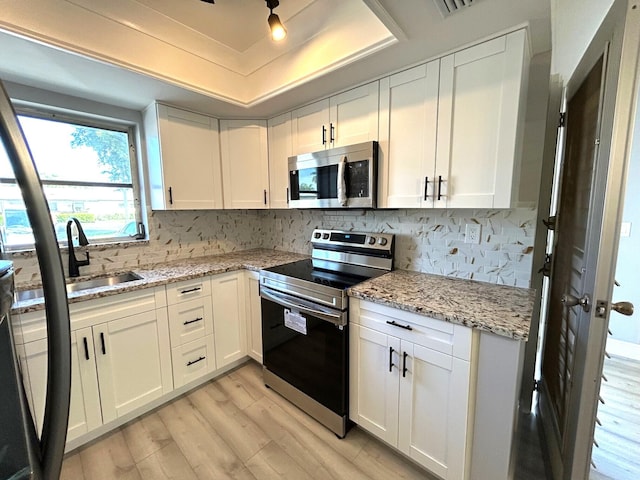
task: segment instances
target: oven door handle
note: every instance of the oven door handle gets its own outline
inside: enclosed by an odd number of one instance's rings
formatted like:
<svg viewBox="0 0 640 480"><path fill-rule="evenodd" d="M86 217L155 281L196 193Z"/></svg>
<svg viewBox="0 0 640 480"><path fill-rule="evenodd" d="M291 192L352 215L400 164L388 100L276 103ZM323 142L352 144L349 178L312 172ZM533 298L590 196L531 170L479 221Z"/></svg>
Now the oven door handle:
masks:
<svg viewBox="0 0 640 480"><path fill-rule="evenodd" d="M295 301L294 298L288 295L274 292L261 287L260 292L260 296L265 299L272 301L282 306L292 308L313 316L325 321L335 324L337 326L345 326L347 323L344 313L333 313L311 308L309 306L303 305Z"/></svg>

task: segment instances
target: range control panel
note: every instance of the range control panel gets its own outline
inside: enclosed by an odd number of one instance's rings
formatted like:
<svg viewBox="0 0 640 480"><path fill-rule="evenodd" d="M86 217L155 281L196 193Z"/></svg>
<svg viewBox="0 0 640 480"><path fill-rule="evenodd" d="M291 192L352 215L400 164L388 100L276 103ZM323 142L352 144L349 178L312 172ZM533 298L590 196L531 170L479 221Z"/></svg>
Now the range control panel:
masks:
<svg viewBox="0 0 640 480"><path fill-rule="evenodd" d="M369 250L391 251L393 247L394 234L382 233L349 232L343 231L316 229L312 235L311 241L314 246L330 245L338 247L341 246L353 248L358 247Z"/></svg>

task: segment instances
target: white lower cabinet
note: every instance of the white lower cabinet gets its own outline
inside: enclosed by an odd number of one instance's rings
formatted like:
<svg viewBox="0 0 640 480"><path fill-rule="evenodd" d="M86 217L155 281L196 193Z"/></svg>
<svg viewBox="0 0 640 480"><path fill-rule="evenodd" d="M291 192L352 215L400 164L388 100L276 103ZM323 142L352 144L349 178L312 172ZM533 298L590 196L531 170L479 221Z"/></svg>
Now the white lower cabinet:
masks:
<svg viewBox="0 0 640 480"><path fill-rule="evenodd" d="M162 396L167 386L171 381L168 356L169 352L169 340L166 328L167 323L166 308L141 313L92 327L97 369L100 387L103 421L106 423L134 410Z"/></svg>
<svg viewBox="0 0 640 480"><path fill-rule="evenodd" d="M99 426L103 423L100 405L100 397L95 367L95 360L91 330L90 328L71 332L71 389L69 419L67 437L67 441L73 440ZM41 339L24 344L24 359L29 373L30 387L33 402L32 411L39 434L43 425L46 391L47 375L47 339Z"/></svg>
<svg viewBox="0 0 640 480"><path fill-rule="evenodd" d="M472 370L473 345L477 344L477 336L468 328L356 299L350 300L350 417L357 424L399 450L435 474L447 480L468 478L470 426L472 419L470 397Z"/></svg>
<svg viewBox="0 0 640 480"><path fill-rule="evenodd" d="M242 358L247 355L246 327L244 277L244 271L231 272L211 277L211 286L213 306L214 332L214 339L217 369L219 369L233 362Z"/></svg>
<svg viewBox="0 0 640 480"><path fill-rule="evenodd" d="M73 440L104 424L116 419L158 398L172 390L171 365L166 309L163 303L164 289L149 289L70 305L72 360L71 398L67 441ZM34 327L32 331L26 330L23 362L27 367L34 415L38 429L42 428L46 392L47 366L47 338L30 339L43 331L44 312L36 312L42 318L30 322ZM156 309L156 299L162 308Z"/></svg>
<svg viewBox="0 0 640 480"><path fill-rule="evenodd" d="M178 388L189 383L214 371L216 367L214 343L213 338L213 315L211 293L211 284L208 277L175 283L166 287L167 293L169 324L174 387Z"/></svg>
<svg viewBox="0 0 640 480"><path fill-rule="evenodd" d="M262 329L261 306L261 300L259 288L259 273L254 271L246 271L246 313L247 317L246 321L247 335L247 352L250 357L262 364Z"/></svg>
<svg viewBox="0 0 640 480"><path fill-rule="evenodd" d="M175 389L198 379L215 370L215 355L213 335L208 335L203 337L181 345L172 348L173 374Z"/></svg>

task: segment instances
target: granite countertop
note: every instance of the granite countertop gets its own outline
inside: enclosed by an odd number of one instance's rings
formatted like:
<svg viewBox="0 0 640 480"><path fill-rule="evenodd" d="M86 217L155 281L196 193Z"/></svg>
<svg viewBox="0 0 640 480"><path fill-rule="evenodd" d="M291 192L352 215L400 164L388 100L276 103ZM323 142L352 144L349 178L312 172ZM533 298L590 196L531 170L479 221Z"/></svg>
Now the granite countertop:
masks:
<svg viewBox="0 0 640 480"><path fill-rule="evenodd" d="M254 271L307 258L307 255L264 249L255 249L205 257L201 257L154 265L136 267L129 270L143 278L111 286L100 287L69 293L68 298L69 303L73 303L167 284L232 271L245 269ZM14 303L12 313L24 313L44 309L44 303L42 297ZM41 285L22 285L17 290L24 290L32 288L37 288ZM79 277L73 281L81 281L98 276ZM121 272L109 272L109 274L116 274Z"/></svg>
<svg viewBox="0 0 640 480"><path fill-rule="evenodd" d="M396 270L389 273L356 285L347 291L350 296L438 319L479 329L525 342L528 338L535 296L535 290L498 285L402 270Z"/></svg>
<svg viewBox="0 0 640 480"><path fill-rule="evenodd" d="M395 270L379 277L361 283L347 290L350 296L490 332L518 340L527 340L534 301L534 291L530 290L402 270ZM130 270L143 278L112 286L100 287L69 293L69 303L73 303L216 274L244 269L255 271L307 258L307 255L264 249L255 249L205 257L201 257L154 265L141 266ZM14 314L41 310L45 307L42 297L15 303L12 310ZM20 290L39 287L39 285L23 285ZM97 276L74 279L80 281ZM108 272L114 275L121 272Z"/></svg>

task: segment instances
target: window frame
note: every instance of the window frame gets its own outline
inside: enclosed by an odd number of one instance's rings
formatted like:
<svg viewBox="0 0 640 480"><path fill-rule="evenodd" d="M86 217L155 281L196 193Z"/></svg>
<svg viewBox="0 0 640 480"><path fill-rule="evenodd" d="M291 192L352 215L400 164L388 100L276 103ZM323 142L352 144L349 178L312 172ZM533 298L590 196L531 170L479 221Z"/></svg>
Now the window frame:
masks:
<svg viewBox="0 0 640 480"><path fill-rule="evenodd" d="M123 187L132 189L134 213L136 225L143 225L144 237L140 238L136 235L130 235L107 237L96 240L90 241L89 246L104 245L132 242L136 242L148 240L148 231L143 199L144 191L140 165L139 150L137 146L139 142L139 124L124 120L94 114L86 112L61 110L41 105L24 105L13 102L16 116L28 117L87 127L113 131L127 134L129 146L128 151L131 176L131 183L113 182L86 182L70 180L45 180L40 177L40 181L44 188L48 185L57 186L79 186L115 188ZM34 250L36 246L32 243L16 244L3 244L4 251L11 252ZM0 184L18 185L15 179L0 177ZM66 239L58 239L58 245L62 248L68 248L68 243ZM49 207L50 201L47 197L47 204Z"/></svg>

